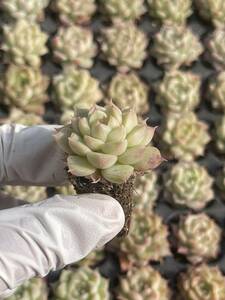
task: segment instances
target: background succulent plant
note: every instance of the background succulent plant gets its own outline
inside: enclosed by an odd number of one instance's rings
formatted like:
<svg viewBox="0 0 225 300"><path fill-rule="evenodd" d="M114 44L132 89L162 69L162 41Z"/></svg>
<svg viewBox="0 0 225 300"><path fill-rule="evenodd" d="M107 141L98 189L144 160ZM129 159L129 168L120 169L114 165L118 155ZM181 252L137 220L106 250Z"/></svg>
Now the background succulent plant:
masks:
<svg viewBox="0 0 225 300"><path fill-rule="evenodd" d="M106 1L104 0L100 0L100 7L104 16L105 14L109 17L114 20L134 20L139 18L145 11L144 0L135 0L131 1L127 0L110 0Z"/></svg>
<svg viewBox="0 0 225 300"><path fill-rule="evenodd" d="M225 52L225 29L221 28L223 29L217 29L211 33L208 37L206 41L207 50L208 50L206 58L216 69L220 70L224 70L225 66L225 60L224 62Z"/></svg>
<svg viewBox="0 0 225 300"><path fill-rule="evenodd" d="M59 62L63 64L73 64L84 68L88 68L92 67L93 63L93 59L97 53L97 48L95 42L94 44L93 36L92 32L88 29L78 26L74 25L67 28L61 27L55 37L53 38L52 43L55 59Z"/></svg>
<svg viewBox="0 0 225 300"><path fill-rule="evenodd" d="M147 210L139 209L135 209L133 215L131 222L130 232L128 236L123 239L120 244L120 249L127 260L132 264L139 266L147 265L149 261L161 261L165 257L170 255L169 243L167 239L168 233L166 225L163 224L161 217Z"/></svg>
<svg viewBox="0 0 225 300"><path fill-rule="evenodd" d="M222 274L218 267L211 267L204 264L194 267L190 267L186 273L180 275L178 282L178 287L179 295L178 300L201 300L210 299L223 300L225 292L225 278Z"/></svg>
<svg viewBox="0 0 225 300"><path fill-rule="evenodd" d="M69 25L74 24L81 24L89 22L93 14L95 13L96 9L95 0L78 0L74 1L68 0L57 0L52 4L54 5L54 9L59 13L59 17L63 24Z"/></svg>
<svg viewBox="0 0 225 300"><path fill-rule="evenodd" d="M44 112L44 108L43 104L47 101L47 96L46 92L48 85L49 81L47 76L43 75L39 69L34 69L28 66L23 66L11 65L6 72L3 77L0 83L0 88L1 92L4 96L4 102L8 105L12 107L17 107L26 112L41 114Z"/></svg>
<svg viewBox="0 0 225 300"><path fill-rule="evenodd" d="M148 42L146 35L133 23L129 22L120 22L115 24L111 27L106 28L102 30L101 45L101 49L104 57L111 65L116 67L119 71L126 72L132 69L137 69L141 68L145 59L147 55L146 50Z"/></svg>
<svg viewBox="0 0 225 300"><path fill-rule="evenodd" d="M155 171L151 171L149 172L143 176L141 176L137 177L135 185L134 199L135 207L143 208L144 209L151 210L154 206L154 205L159 193L159 188L157 184L157 174Z"/></svg>
<svg viewBox="0 0 225 300"><path fill-rule="evenodd" d="M109 300L110 298L108 290L108 281L100 275L100 273L91 269L87 267L82 267L77 270L64 270L61 275L54 289L54 300L63 300L67 299L80 300L92 299L101 300Z"/></svg>
<svg viewBox="0 0 225 300"><path fill-rule="evenodd" d="M47 287L43 279L39 278L34 278L26 282L22 285L16 289L15 293L10 297L7 298L7 300L47 300L48 298L48 292Z"/></svg>
<svg viewBox="0 0 225 300"><path fill-rule="evenodd" d="M85 267L83 266L89 267L93 267L100 263L104 258L105 256L104 250L103 248L99 248L94 250L90 253L83 259L76 263L76 266L81 267Z"/></svg>
<svg viewBox="0 0 225 300"><path fill-rule="evenodd" d="M165 144L166 149L166 153L170 152L172 157L185 161L191 161L195 159L195 158L204 154L206 144L210 141L210 137L207 131L208 127L205 122L200 121L194 113L189 112L187 113L176 117L173 115L168 115L165 121L164 126L164 130L162 135L162 139Z"/></svg>
<svg viewBox="0 0 225 300"><path fill-rule="evenodd" d="M169 113L182 114L186 112L190 111L196 108L200 101L200 92L201 80L199 76L189 72L184 72L175 70L170 72L166 73L163 80L156 85L156 92L157 94L156 99L158 103L162 108L165 113Z"/></svg>
<svg viewBox="0 0 225 300"><path fill-rule="evenodd" d="M68 185L59 186L55 187L56 191L58 194L67 195L74 195L75 193L75 192L74 188L72 184L66 184Z"/></svg>
<svg viewBox="0 0 225 300"><path fill-rule="evenodd" d="M134 107L137 113L143 114L148 111L149 107L148 102L148 88L146 84L142 81L140 79L135 73L132 72L127 74L118 74L112 78L108 88L107 93L108 98L112 100L119 108L123 109L129 107Z"/></svg>
<svg viewBox="0 0 225 300"><path fill-rule="evenodd" d="M39 125L43 124L44 122L44 121L41 116L33 113L24 113L26 112L19 110L21 109L13 108L10 111L8 118L2 120L2 123L7 124L11 123L17 124L21 124L26 126ZM0 123L1 125L1 121L0 119Z"/></svg>
<svg viewBox="0 0 225 300"><path fill-rule="evenodd" d="M225 114L218 119L216 121L216 125L215 140L218 151L222 153L223 155L225 152Z"/></svg>
<svg viewBox="0 0 225 300"><path fill-rule="evenodd" d="M165 176L166 198L169 201L174 205L179 205L183 206L188 207L194 210L201 210L206 206L208 202L212 200L214 196L212 185L213 185L213 180L204 167L199 165L195 162L180 162L175 165L167 172Z"/></svg>
<svg viewBox="0 0 225 300"><path fill-rule="evenodd" d="M160 274L160 273L149 266L139 268L135 268L129 271L127 275L121 278L119 287L117 290L117 300L131 300L135 299L146 300L171 300L171 292L166 281Z"/></svg>
<svg viewBox="0 0 225 300"><path fill-rule="evenodd" d="M200 15L201 16L206 20L207 20L211 21L214 25L220 27L224 27L225 23L225 4L223 0L194 0L194 2L197 8Z"/></svg>
<svg viewBox="0 0 225 300"><path fill-rule="evenodd" d="M166 24L183 24L185 23L187 18L191 15L192 11L191 7L192 3L191 0L177 0L173 1L163 0L147 0L147 1L149 8L149 12L150 16L159 21Z"/></svg>
<svg viewBox="0 0 225 300"><path fill-rule="evenodd" d="M188 66L192 64L199 57L203 51L203 48L197 37L195 36L189 28L182 26L166 26L165 24L155 36L153 46L150 51L150 54L155 57L159 65L161 65L167 69L177 69L182 66Z"/></svg>
<svg viewBox="0 0 225 300"><path fill-rule="evenodd" d="M177 241L177 248L178 253L185 255L190 262L194 264L197 264L206 260L216 259L220 250L220 245L222 234L220 227L215 223L215 221L202 212L201 214L189 215L181 218L179 224L175 230L175 233Z"/></svg>
<svg viewBox="0 0 225 300"><path fill-rule="evenodd" d="M8 62L9 61L19 65L29 65L33 67L39 67L41 62L41 56L45 55L48 51L45 44L46 44L48 37L46 33L42 32L38 24L22 19L11 25L5 25L3 28L4 34L3 38L3 42L1 48L5 52L5 56Z"/></svg>
<svg viewBox="0 0 225 300"><path fill-rule="evenodd" d="M216 109L225 111L225 72L221 72L217 74L218 75L212 77L209 82L208 87L208 94L207 96L212 106Z"/></svg>
<svg viewBox="0 0 225 300"><path fill-rule="evenodd" d="M95 104L100 101L102 97L102 93L99 86L99 82L93 77L91 75L87 70L80 70L71 66L67 66L62 73L54 77L53 82L53 97L56 102L56 105L64 111L67 110L72 110L76 107L77 108L89 109Z"/></svg>
<svg viewBox="0 0 225 300"><path fill-rule="evenodd" d="M4 186L2 192L16 199L23 200L32 203L37 202L43 200L47 198L46 187L36 186L28 186L30 187L22 186L12 186L6 185L8 186Z"/></svg>
<svg viewBox="0 0 225 300"><path fill-rule="evenodd" d="M39 19L37 20L42 20L43 18L43 13L44 9L48 6L49 2L49 0L31 0L27 1L21 0L2 0L0 6L1 9L9 16L14 18L15 19L27 19L33 21Z"/></svg>

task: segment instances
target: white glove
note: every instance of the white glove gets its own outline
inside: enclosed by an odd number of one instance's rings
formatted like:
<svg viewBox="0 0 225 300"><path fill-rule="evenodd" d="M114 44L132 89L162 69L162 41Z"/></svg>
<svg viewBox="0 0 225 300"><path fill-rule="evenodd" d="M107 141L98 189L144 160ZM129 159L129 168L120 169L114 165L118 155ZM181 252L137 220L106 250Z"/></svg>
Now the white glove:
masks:
<svg viewBox="0 0 225 300"><path fill-rule="evenodd" d="M34 276L45 276L49 271L58 269L83 258L95 247L101 247L115 236L122 228L124 224L124 213L119 203L111 197L97 194L88 194L77 196L64 196L57 195L45 201L30 205L22 206L15 208L0 210L0 300L9 295L13 289L26 280ZM17 125L5 125L0 128L0 184L37 185L57 185L66 182L66 174L62 171L64 167L63 155L54 142L52 134L56 126L36 126L28 128Z"/></svg>

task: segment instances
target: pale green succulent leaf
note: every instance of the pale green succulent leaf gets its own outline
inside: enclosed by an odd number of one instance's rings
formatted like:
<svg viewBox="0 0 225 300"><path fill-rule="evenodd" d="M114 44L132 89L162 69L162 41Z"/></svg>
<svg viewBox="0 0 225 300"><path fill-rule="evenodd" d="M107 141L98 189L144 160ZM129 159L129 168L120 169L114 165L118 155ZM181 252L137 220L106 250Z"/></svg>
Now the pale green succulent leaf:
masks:
<svg viewBox="0 0 225 300"><path fill-rule="evenodd" d="M119 155L118 161L120 164L129 165L133 165L137 163L141 160L143 159L144 151L145 151L145 147L143 146L138 146L130 148L125 152L125 153L120 156Z"/></svg>
<svg viewBox="0 0 225 300"><path fill-rule="evenodd" d="M80 177L88 176L94 174L96 170L94 166L89 163L86 158L81 157L73 155L69 156L68 155L67 161L69 172L76 176L82 176Z"/></svg>
<svg viewBox="0 0 225 300"><path fill-rule="evenodd" d="M123 140L125 141L122 141L114 143L113 142L111 143L106 143L102 146L101 150L105 153L107 154L120 155L124 153L126 151L127 147L127 140Z"/></svg>
<svg viewBox="0 0 225 300"><path fill-rule="evenodd" d="M117 184L121 184L127 181L134 171L134 169L132 166L126 165L121 165L117 164L113 166L112 167L105 170L102 170L101 173L104 178L110 182Z"/></svg>
<svg viewBox="0 0 225 300"><path fill-rule="evenodd" d="M163 160L163 159L160 152L156 147L149 146L147 147L146 147L140 161L138 163L134 164L134 167L136 171L145 171L149 170L154 169L160 165Z"/></svg>
<svg viewBox="0 0 225 300"><path fill-rule="evenodd" d="M146 133L146 128L147 126L143 124L140 124L133 128L133 130L128 134L127 139L128 143L128 147L133 147L137 145L139 145Z"/></svg>
<svg viewBox="0 0 225 300"><path fill-rule="evenodd" d="M115 128L111 130L112 131L108 134L106 142L115 142L113 143L117 142L122 141L126 138L126 130L124 126L122 125L120 126Z"/></svg>
<svg viewBox="0 0 225 300"><path fill-rule="evenodd" d="M91 131L89 124L86 118L81 118L78 123L78 126L80 131L82 135L90 135L90 131Z"/></svg>
<svg viewBox="0 0 225 300"><path fill-rule="evenodd" d="M69 142L68 142L71 149L74 154L84 156L90 151L90 148L85 145L82 141L78 139L76 134L72 134L68 139Z"/></svg>
<svg viewBox="0 0 225 300"><path fill-rule="evenodd" d="M84 141L85 143L91 150L96 151L98 150L103 146L104 142L98 139L96 139L90 136L86 135L84 137Z"/></svg>
<svg viewBox="0 0 225 300"><path fill-rule="evenodd" d="M106 154L95 152L88 152L87 154L87 158L90 163L91 164L97 169L105 169L109 168L115 164L117 160L117 156L115 155Z"/></svg>
<svg viewBox="0 0 225 300"><path fill-rule="evenodd" d="M123 114L123 124L126 129L126 133L129 134L138 123L137 115L136 114L134 110L129 110Z"/></svg>
<svg viewBox="0 0 225 300"><path fill-rule="evenodd" d="M106 140L108 135L110 131L110 128L108 126L101 123L95 123L97 124L93 124L91 130L91 134L94 138L99 139L103 141L105 141Z"/></svg>

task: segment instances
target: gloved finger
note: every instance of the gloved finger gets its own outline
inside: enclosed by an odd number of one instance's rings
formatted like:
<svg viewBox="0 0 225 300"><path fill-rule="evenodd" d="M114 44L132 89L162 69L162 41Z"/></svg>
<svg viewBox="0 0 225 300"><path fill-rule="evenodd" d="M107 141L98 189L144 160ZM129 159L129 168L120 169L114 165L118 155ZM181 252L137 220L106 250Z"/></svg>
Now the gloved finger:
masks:
<svg viewBox="0 0 225 300"><path fill-rule="evenodd" d="M31 205L27 205L20 207L0 211L0 295L6 295L17 286L33 276L39 276L43 277L51 271L80 260L90 253L96 247L100 247L112 239L122 228L124 224L124 214L122 208L118 202L112 198L108 196L97 194L88 194L79 196L63 196L57 195L45 201Z"/></svg>
<svg viewBox="0 0 225 300"><path fill-rule="evenodd" d="M44 185L49 186L56 185L60 185L66 182L67 178L66 177L64 157L63 153L56 144L52 135L55 129L60 126L54 125L43 125L28 127L20 125L4 125L0 127L0 184L23 185Z"/></svg>

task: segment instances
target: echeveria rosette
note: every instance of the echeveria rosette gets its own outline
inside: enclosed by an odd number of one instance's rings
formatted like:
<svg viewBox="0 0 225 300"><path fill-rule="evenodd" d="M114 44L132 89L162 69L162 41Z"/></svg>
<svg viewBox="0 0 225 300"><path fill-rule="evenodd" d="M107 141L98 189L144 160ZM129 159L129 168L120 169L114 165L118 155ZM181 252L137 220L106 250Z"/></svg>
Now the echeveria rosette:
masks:
<svg viewBox="0 0 225 300"><path fill-rule="evenodd" d="M105 256L104 249L105 248L97 248L90 253L83 259L77 262L76 263L75 265L79 267L85 267L83 266L90 267L95 267L95 266L103 261Z"/></svg>
<svg viewBox="0 0 225 300"><path fill-rule="evenodd" d="M209 35L206 41L207 53L206 57L209 62L213 65L215 69L224 71L225 65L225 28L221 28L223 29L217 29Z"/></svg>
<svg viewBox="0 0 225 300"><path fill-rule="evenodd" d="M149 109L148 100L148 88L146 84L142 81L140 79L135 73L132 72L127 74L118 74L112 78L108 88L107 93L108 98L112 100L121 110L128 107L134 107L138 114L142 114L146 113Z"/></svg>
<svg viewBox="0 0 225 300"><path fill-rule="evenodd" d="M195 4L201 17L205 19L206 20L210 21L217 27L224 27L225 25L225 4L224 0L194 0L194 4Z"/></svg>
<svg viewBox="0 0 225 300"><path fill-rule="evenodd" d="M36 202L41 201L47 198L47 196L46 187L38 186L11 186L7 185L2 188L2 192L16 199L23 200L32 203Z"/></svg>
<svg viewBox="0 0 225 300"><path fill-rule="evenodd" d="M3 42L1 48L5 53L5 57L7 61L12 62L18 65L29 65L33 67L39 67L41 63L41 56L45 55L48 51L46 44L48 37L46 33L42 32L40 26L35 23L22 19L11 25L5 25L3 28L4 35L3 36Z"/></svg>
<svg viewBox="0 0 225 300"><path fill-rule="evenodd" d="M178 300L224 300L225 290L225 277L217 266L207 266L206 264L202 264L194 267L189 267L186 273L181 274L178 280Z"/></svg>
<svg viewBox="0 0 225 300"><path fill-rule="evenodd" d="M171 26L163 25L160 30L155 36L153 45L150 50L150 54L155 57L159 65L161 65L166 69L177 69L182 66L189 66L195 61L196 61L203 51L203 47L198 39L190 29L186 27L182 26Z"/></svg>
<svg viewBox="0 0 225 300"><path fill-rule="evenodd" d="M199 263L217 258L220 250L220 244L222 235L222 231L220 227L216 224L214 220L203 213L199 214L192 214L181 218L179 224L175 228L175 232L177 244L177 252L181 254L186 256L189 261L193 264L199 264Z"/></svg>
<svg viewBox="0 0 225 300"><path fill-rule="evenodd" d="M216 146L218 150L221 154L225 154L225 115L223 115L216 121L215 136L214 135Z"/></svg>
<svg viewBox="0 0 225 300"><path fill-rule="evenodd" d="M170 153L173 158L185 161L192 161L196 158L203 155L207 144L211 140L208 132L208 128L207 124L199 120L196 115L192 112L188 112L188 113L180 115L175 116L174 114L168 114L164 124L164 129L162 135L162 140L164 143L167 153Z"/></svg>
<svg viewBox="0 0 225 300"><path fill-rule="evenodd" d="M196 108L200 101L200 92L201 80L199 76L194 74L190 72L186 72L175 70L165 74L163 80L156 85L156 100L166 114L167 113L182 114L186 112L191 111Z"/></svg>
<svg viewBox="0 0 225 300"><path fill-rule="evenodd" d="M169 243L167 239L168 235L168 231L166 225L163 224L161 217L146 209L142 209L136 208L133 213L133 216L131 220L130 231L127 237L120 241L120 250L122 254L128 262L132 265L138 266L142 266L147 265L149 261L160 261L165 257L170 255Z"/></svg>
<svg viewBox="0 0 225 300"><path fill-rule="evenodd" d="M116 291L118 300L136 300L134 299L143 300L171 300L171 292L168 285L167 281L162 277L158 271L154 269L150 266L145 266L138 268L134 268L129 271L126 276L121 277L119 286Z"/></svg>
<svg viewBox="0 0 225 300"><path fill-rule="evenodd" d="M63 111L69 110L73 110L74 108L89 109L95 104L100 101L102 97L102 93L99 86L99 82L93 77L91 75L88 70L79 70L73 66L69 66L64 69L63 73L58 75L53 78L53 97L55 101L57 106Z"/></svg>
<svg viewBox="0 0 225 300"><path fill-rule="evenodd" d="M21 124L26 126L39 125L44 124L44 121L41 116L34 113L25 113L25 112L21 110L16 108L12 108L8 117L5 119L3 121L4 124ZM1 124L1 120L0 122Z"/></svg>
<svg viewBox="0 0 225 300"><path fill-rule="evenodd" d="M165 178L165 187L166 199L171 203L176 206L182 206L190 208L197 211L202 209L212 200L214 196L213 189L213 180L211 176L207 173L206 169L195 162L180 162L175 165L166 173Z"/></svg>
<svg viewBox="0 0 225 300"><path fill-rule="evenodd" d="M56 35L52 41L52 45L55 59L60 63L65 64L73 64L79 67L86 68L91 68L93 64L93 60L97 53L97 47L94 41L92 32L88 29L83 27L74 25L75 26L70 26L66 28L61 27Z"/></svg>
<svg viewBox="0 0 225 300"><path fill-rule="evenodd" d="M73 1L69 0L57 0L53 3L53 7L56 12L59 13L59 17L62 23L67 25L88 23L95 12L96 11L96 7L95 0L77 0Z"/></svg>
<svg viewBox="0 0 225 300"><path fill-rule="evenodd" d="M46 91L49 83L48 77L42 74L41 70L27 66L23 66L11 65L3 76L0 85L0 89L4 96L3 100L5 104L9 105L11 107L16 107L26 112L30 113L43 114L44 112L44 104L48 98Z"/></svg>
<svg viewBox="0 0 225 300"><path fill-rule="evenodd" d="M64 270L61 274L59 280L56 284L53 292L55 300L63 300L67 299L74 300L110 300L110 295L108 289L108 283L107 279L103 278L98 271L93 270L87 267L82 267L76 270Z"/></svg>
<svg viewBox="0 0 225 300"><path fill-rule="evenodd" d="M224 201L225 199L225 165L224 165L222 170L219 173L216 180L216 184L219 190L220 194L220 199Z"/></svg>
<svg viewBox="0 0 225 300"><path fill-rule="evenodd" d="M100 10L101 8L103 14L108 16L108 17L114 21L118 21L122 20L126 21L130 21L141 18L139 17L144 14L146 10L144 4L144 0L131 0L133 1L127 0L110 0L104 1L106 0L100 0Z"/></svg>
<svg viewBox="0 0 225 300"><path fill-rule="evenodd" d="M102 30L101 44L101 48L104 58L108 61L110 65L115 66L118 70L122 72L126 72L132 69L140 69L147 55L146 49L148 45L148 41L147 37L134 23L130 22L119 22L110 27L106 28Z"/></svg>
<svg viewBox="0 0 225 300"><path fill-rule="evenodd" d="M159 186L157 185L157 181L158 177L156 172L155 171L151 171L146 174L142 176L140 176L136 178L135 186L134 199L134 203L135 207L137 207L145 209L152 210L154 206L159 193Z"/></svg>
<svg viewBox="0 0 225 300"><path fill-rule="evenodd" d="M225 111L225 72L221 72L214 76L209 80L207 93L207 97L214 109Z"/></svg>
<svg viewBox="0 0 225 300"><path fill-rule="evenodd" d="M8 300L47 300L48 298L48 291L47 286L44 280L40 278L33 278L28 281L27 281L16 289L15 293L11 296L6 299Z"/></svg>
<svg viewBox="0 0 225 300"><path fill-rule="evenodd" d="M173 25L176 24L180 25L185 23L187 18L191 15L192 11L191 4L192 6L192 4L191 0L177 0L173 1L163 0L147 0L147 2L149 9L149 13L151 17L155 19L160 21L161 23Z"/></svg>
<svg viewBox="0 0 225 300"><path fill-rule="evenodd" d="M26 19L30 21L41 20L43 19L44 11L44 9L48 6L49 2L49 0L31 0L27 1L21 0L2 0L0 4L0 7L6 14L14 19Z"/></svg>
<svg viewBox="0 0 225 300"><path fill-rule="evenodd" d="M105 107L95 106L90 111L86 110L77 110L75 115L71 123L58 131L55 136L57 142L61 148L68 154L67 161L69 172L75 176L83 177L102 178L112 183L119 184L125 183L131 175L147 171L156 167L161 163L162 158L158 149L149 145L154 135L155 128L147 126L146 122L138 120L135 111L130 109L123 111L113 104L110 104Z"/></svg>

